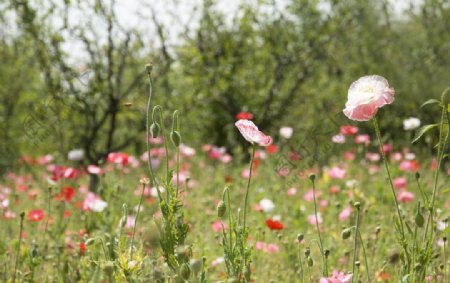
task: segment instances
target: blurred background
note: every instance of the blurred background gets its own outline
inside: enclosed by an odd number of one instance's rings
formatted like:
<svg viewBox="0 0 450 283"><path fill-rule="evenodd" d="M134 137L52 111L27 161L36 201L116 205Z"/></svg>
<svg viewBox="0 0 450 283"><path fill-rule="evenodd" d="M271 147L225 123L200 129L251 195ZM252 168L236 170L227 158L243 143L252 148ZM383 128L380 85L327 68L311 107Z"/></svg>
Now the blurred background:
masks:
<svg viewBox="0 0 450 283"><path fill-rule="evenodd" d="M450 85L450 3L445 0L411 1L334 0L224 1L203 0L179 1L10 0L0 3L0 100L0 171L15 164L20 157L50 154L66 160L68 151L77 148L84 149L87 164L100 164L111 151L124 151L141 155L145 150L145 110L148 93L148 81L144 66L151 61L154 66L154 105L161 104L167 111L167 127L171 122L171 110L180 109L183 141L193 147L208 143L226 147L232 152L245 145L233 126L239 112L250 112L255 122L264 132L277 138L281 126L294 127L293 143L329 143L331 136L338 133L340 125L351 124L342 113L349 85L359 77L376 73L387 78L396 91L396 103L380 111L384 139L395 140L395 146L409 145L412 135L403 131L403 119L416 116L425 124L437 122L440 114L432 107L420 108L421 104L430 98L439 98L442 91ZM418 143L425 150L431 150L432 141ZM371 123L358 123L367 133Z"/></svg>

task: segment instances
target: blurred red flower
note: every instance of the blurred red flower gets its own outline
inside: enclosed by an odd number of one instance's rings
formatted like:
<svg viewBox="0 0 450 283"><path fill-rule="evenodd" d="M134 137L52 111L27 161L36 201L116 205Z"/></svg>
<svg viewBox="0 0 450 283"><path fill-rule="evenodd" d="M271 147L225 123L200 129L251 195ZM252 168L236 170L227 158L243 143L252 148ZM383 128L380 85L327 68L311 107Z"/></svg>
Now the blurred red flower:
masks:
<svg viewBox="0 0 450 283"><path fill-rule="evenodd" d="M252 113L248 112L238 112L240 113L236 114L235 118L238 120L244 119L248 120L252 120L254 116Z"/></svg>
<svg viewBox="0 0 450 283"><path fill-rule="evenodd" d="M266 149L267 153L272 154L276 153L277 151L278 153L278 146L274 144L272 144L266 147Z"/></svg>
<svg viewBox="0 0 450 283"><path fill-rule="evenodd" d="M75 194L75 189L71 187L65 187L61 189L59 195L58 193L55 197L56 200L60 201L64 200L66 202L71 202Z"/></svg>
<svg viewBox="0 0 450 283"><path fill-rule="evenodd" d="M35 209L37 210L33 210L28 213L27 218L29 221L36 222L43 220L45 216L43 211L39 209Z"/></svg>
<svg viewBox="0 0 450 283"><path fill-rule="evenodd" d="M272 230L282 230L284 229L284 225L279 221L270 219L267 219L266 222L267 227Z"/></svg>
<svg viewBox="0 0 450 283"><path fill-rule="evenodd" d="M353 126L349 125L344 125L340 127L340 133L344 135L350 136L351 135L355 135L358 131L359 130L358 127Z"/></svg>

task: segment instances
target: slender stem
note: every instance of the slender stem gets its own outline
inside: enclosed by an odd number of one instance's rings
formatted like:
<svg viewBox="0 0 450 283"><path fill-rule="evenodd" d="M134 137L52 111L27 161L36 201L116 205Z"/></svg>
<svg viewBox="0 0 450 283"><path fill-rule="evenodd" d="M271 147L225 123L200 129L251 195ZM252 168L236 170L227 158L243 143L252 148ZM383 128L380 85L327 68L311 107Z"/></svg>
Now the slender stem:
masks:
<svg viewBox="0 0 450 283"><path fill-rule="evenodd" d="M151 65L147 65L146 67L149 81L149 94L146 111L146 122L147 138L146 136L147 142L148 167L150 175L150 176L152 183L157 189L159 199L161 199L159 188L157 184L155 175L151 164L151 160L150 149L151 149L150 142L150 134L149 115L152 95L153 89L153 84L151 76L151 69L152 69Z"/></svg>
<svg viewBox="0 0 450 283"><path fill-rule="evenodd" d="M224 193L226 192L227 196L227 205L229 226L229 240L230 250L231 252L233 248L232 239L232 234L233 226L231 214L231 206L229 189L230 188L226 187Z"/></svg>
<svg viewBox="0 0 450 283"><path fill-rule="evenodd" d="M43 239L44 243L45 243L47 232L48 231L49 217L51 214L51 199L52 187L49 187L48 190L47 210L47 217L46 221L43 235ZM48 246L46 245L45 245L46 247Z"/></svg>
<svg viewBox="0 0 450 283"><path fill-rule="evenodd" d="M180 151L179 146L176 146L176 172L177 176L176 193L176 197L178 197L179 189L179 180L180 162ZM180 129L179 124L178 110L177 109L174 113L174 118L176 115L176 123L174 120L174 122L176 125L176 129L179 133ZM173 132L173 129L172 130Z"/></svg>
<svg viewBox="0 0 450 283"><path fill-rule="evenodd" d="M446 245L447 239L445 238L443 245L444 261L444 282L446 283L448 282L447 277L447 267L446 250Z"/></svg>
<svg viewBox="0 0 450 283"><path fill-rule="evenodd" d="M357 250L357 241L359 233L359 211L360 213L359 207L356 207L357 210L356 215L356 224L355 229L356 229L355 233L354 244L353 263L352 272L352 282L354 282L354 277L356 264Z"/></svg>
<svg viewBox="0 0 450 283"><path fill-rule="evenodd" d="M369 283L371 282L370 274L368 264L367 256L366 251L361 234L358 228L358 232L360 240L360 241L364 256L365 260L366 274L368 282Z"/></svg>
<svg viewBox="0 0 450 283"><path fill-rule="evenodd" d="M246 227L246 222L247 208L249 191L251 180L253 168L254 159L256 148L256 144L253 144L252 147L252 154L250 162L250 168L248 181L246 191L244 202L244 207L243 226L243 230L245 233Z"/></svg>
<svg viewBox="0 0 450 283"><path fill-rule="evenodd" d="M316 191L314 178L310 178L311 182L312 182L313 190L314 209L315 221L319 239L319 245L321 253L323 264L323 275L326 277L328 273L327 266L327 262L324 254L323 243L320 231L317 209L316 194L315 189Z"/></svg>
<svg viewBox="0 0 450 283"><path fill-rule="evenodd" d="M161 133L163 137L164 143L165 152L166 162L166 176L169 176L169 158L168 147L167 143L168 139L166 137L164 123L163 118L162 109L160 109L160 119Z"/></svg>
<svg viewBox="0 0 450 283"><path fill-rule="evenodd" d="M304 282L304 273L302 261L301 257L300 244L299 242L298 245L298 258L300 263L300 267L302 282Z"/></svg>
<svg viewBox="0 0 450 283"><path fill-rule="evenodd" d="M133 248L135 235L137 224L138 219L140 211L140 207L141 207L144 195L145 187L145 183L142 183L142 190L140 200L138 206L136 215L134 223L133 231L132 235L130 248L129 255L129 259L131 260L133 256Z"/></svg>
<svg viewBox="0 0 450 283"><path fill-rule="evenodd" d="M405 239L403 219L401 214L397 197L393 183L387 158L384 152L383 147L383 143L381 139L381 136L379 127L378 122L376 117L375 116L372 120L376 135L378 140L380 153L383 159L384 165L388 176L389 182L392 192L398 215L400 224L400 230L402 238L402 242Z"/></svg>
<svg viewBox="0 0 450 283"><path fill-rule="evenodd" d="M431 223L430 237L430 241L432 241L434 229L433 230L434 207L435 201L438 185L439 173L441 166L444 154L446 148L450 133L450 120L448 110L444 104L442 107L442 112L440 125L439 136L439 142L437 160L437 166L434 177L433 188L432 200L430 205L431 209L430 213L431 213L430 219ZM446 119L449 126L449 130L444 138L444 120ZM450 88L444 91L443 98L444 95Z"/></svg>
<svg viewBox="0 0 450 283"><path fill-rule="evenodd" d="M24 220L25 213L23 211L20 215L20 223L19 236L19 240L16 252L16 259L14 271L11 282L15 282L16 275L20 260L20 252L22 240L22 236Z"/></svg>

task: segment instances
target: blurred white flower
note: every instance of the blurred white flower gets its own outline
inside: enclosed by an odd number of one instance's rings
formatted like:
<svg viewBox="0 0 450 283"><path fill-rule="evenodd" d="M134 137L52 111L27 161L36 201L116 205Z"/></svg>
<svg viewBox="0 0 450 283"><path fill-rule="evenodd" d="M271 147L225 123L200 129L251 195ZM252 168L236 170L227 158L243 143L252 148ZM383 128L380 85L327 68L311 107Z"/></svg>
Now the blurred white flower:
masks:
<svg viewBox="0 0 450 283"><path fill-rule="evenodd" d="M417 118L411 117L409 118L404 120L403 123L404 130L409 131L407 130L412 130L416 129L421 126L421 121Z"/></svg>
<svg viewBox="0 0 450 283"><path fill-rule="evenodd" d="M264 212L270 212L274 210L275 206L275 205L270 199L264 198L259 203L259 204L261 208Z"/></svg>
<svg viewBox="0 0 450 283"><path fill-rule="evenodd" d="M72 161L79 161L83 159L84 157L84 150L82 149L74 149L68 152L68 159Z"/></svg>
<svg viewBox="0 0 450 283"><path fill-rule="evenodd" d="M280 128L280 134L283 138L288 139L290 139L292 137L293 133L293 129L294 128L285 126Z"/></svg>
<svg viewBox="0 0 450 283"><path fill-rule="evenodd" d="M334 135L331 140L332 140L332 142L337 144L341 144L345 143L346 140L344 135L340 134L336 134L338 135Z"/></svg>
<svg viewBox="0 0 450 283"><path fill-rule="evenodd" d="M95 199L88 205L89 209L95 212L101 212L109 205L106 202L100 199Z"/></svg>

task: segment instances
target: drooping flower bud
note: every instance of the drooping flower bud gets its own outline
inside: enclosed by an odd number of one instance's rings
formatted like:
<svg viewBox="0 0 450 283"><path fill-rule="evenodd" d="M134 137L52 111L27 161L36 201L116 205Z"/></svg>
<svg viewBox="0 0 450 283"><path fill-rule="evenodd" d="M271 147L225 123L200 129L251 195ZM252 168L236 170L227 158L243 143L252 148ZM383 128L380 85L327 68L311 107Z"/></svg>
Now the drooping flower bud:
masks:
<svg viewBox="0 0 450 283"><path fill-rule="evenodd" d="M315 181L316 175L313 173L312 173L308 175L308 177L313 183Z"/></svg>
<svg viewBox="0 0 450 283"><path fill-rule="evenodd" d="M170 135L170 137L172 141L175 146L175 147L179 147L179 146L181 143L181 136L179 132L177 131L172 131Z"/></svg>
<svg viewBox="0 0 450 283"><path fill-rule="evenodd" d="M221 218L225 215L226 211L226 204L223 200L219 202L217 206L217 214L219 218Z"/></svg>
<svg viewBox="0 0 450 283"><path fill-rule="evenodd" d="M415 218L415 224L420 228L422 228L424 224L424 218L422 214L418 211L417 212Z"/></svg>
<svg viewBox="0 0 450 283"><path fill-rule="evenodd" d="M312 267L314 263L313 259L309 256L307 258L307 263L309 267Z"/></svg>
<svg viewBox="0 0 450 283"><path fill-rule="evenodd" d="M150 126L150 130L152 134L152 138L154 138L154 139L158 137L160 132L160 125L156 122L155 122Z"/></svg>

